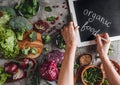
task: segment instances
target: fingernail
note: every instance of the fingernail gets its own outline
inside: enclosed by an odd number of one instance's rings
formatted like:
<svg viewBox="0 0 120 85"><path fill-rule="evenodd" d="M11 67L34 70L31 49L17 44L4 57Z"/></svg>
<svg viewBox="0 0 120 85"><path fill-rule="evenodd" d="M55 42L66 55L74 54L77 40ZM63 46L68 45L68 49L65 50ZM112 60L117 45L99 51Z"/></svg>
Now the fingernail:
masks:
<svg viewBox="0 0 120 85"><path fill-rule="evenodd" d="M77 26L78 29L80 26Z"/></svg>

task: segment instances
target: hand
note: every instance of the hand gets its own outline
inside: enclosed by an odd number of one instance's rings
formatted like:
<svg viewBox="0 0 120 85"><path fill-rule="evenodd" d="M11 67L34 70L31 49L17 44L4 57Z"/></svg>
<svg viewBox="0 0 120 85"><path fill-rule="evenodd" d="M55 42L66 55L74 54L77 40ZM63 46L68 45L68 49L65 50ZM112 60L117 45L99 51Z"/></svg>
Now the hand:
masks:
<svg viewBox="0 0 120 85"><path fill-rule="evenodd" d="M97 35L96 39L97 43L97 49L99 53L100 57L107 56L108 51L110 46L110 39L108 33L103 34ZM100 38L105 38L107 40L105 41Z"/></svg>
<svg viewBox="0 0 120 85"><path fill-rule="evenodd" d="M61 31L64 41L65 39L66 47L69 46L73 46L77 47L77 38L76 31L78 30L79 26L74 27L73 22L70 22L68 26L64 26L62 30Z"/></svg>

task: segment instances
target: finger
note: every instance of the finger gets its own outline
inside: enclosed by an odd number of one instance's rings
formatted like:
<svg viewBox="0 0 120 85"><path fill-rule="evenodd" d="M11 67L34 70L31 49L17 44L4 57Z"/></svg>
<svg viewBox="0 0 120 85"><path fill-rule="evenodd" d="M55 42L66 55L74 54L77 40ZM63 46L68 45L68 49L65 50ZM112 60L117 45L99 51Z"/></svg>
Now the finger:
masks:
<svg viewBox="0 0 120 85"><path fill-rule="evenodd" d="M74 30L77 31L79 28L79 26L76 26Z"/></svg>
<svg viewBox="0 0 120 85"><path fill-rule="evenodd" d="M105 38L108 39L109 39L109 37L108 33L105 33Z"/></svg>
<svg viewBox="0 0 120 85"><path fill-rule="evenodd" d="M69 29L73 29L74 28L73 23L72 21L71 21L68 26Z"/></svg>
<svg viewBox="0 0 120 85"><path fill-rule="evenodd" d="M97 43L97 45L102 46L102 43L100 35L97 35L96 39Z"/></svg>

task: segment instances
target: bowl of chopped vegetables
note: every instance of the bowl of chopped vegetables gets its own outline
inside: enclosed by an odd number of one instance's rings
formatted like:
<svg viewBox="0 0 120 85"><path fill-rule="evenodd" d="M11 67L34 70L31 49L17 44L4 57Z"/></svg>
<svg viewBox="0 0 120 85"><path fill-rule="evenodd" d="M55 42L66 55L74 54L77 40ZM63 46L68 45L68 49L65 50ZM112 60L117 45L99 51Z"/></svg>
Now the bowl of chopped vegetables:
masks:
<svg viewBox="0 0 120 85"><path fill-rule="evenodd" d="M81 74L82 83L85 85L102 85L102 84L104 80L104 75L102 70L98 67L93 65L88 65L90 66L86 66L83 70Z"/></svg>

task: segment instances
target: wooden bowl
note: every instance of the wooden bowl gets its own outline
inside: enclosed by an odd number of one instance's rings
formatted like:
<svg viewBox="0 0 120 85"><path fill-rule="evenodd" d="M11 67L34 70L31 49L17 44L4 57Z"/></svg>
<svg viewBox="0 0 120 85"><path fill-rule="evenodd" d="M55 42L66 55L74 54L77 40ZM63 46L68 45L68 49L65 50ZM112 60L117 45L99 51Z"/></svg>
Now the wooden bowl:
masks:
<svg viewBox="0 0 120 85"><path fill-rule="evenodd" d="M28 47L33 48L35 48L33 47L37 48L38 52L37 54L33 54L31 53L26 56L29 58L35 58L39 57L39 56L42 52L43 51L43 47L42 38L40 33L36 32L37 33L37 37L35 41L31 42L29 36L34 30L31 30L29 31L25 33L24 32L23 39L23 40L18 41L18 45L19 49L20 50L24 48L30 48Z"/></svg>
<svg viewBox="0 0 120 85"><path fill-rule="evenodd" d="M85 71L91 68L95 68L102 69L98 67L93 65L88 65L90 66L86 66L83 70L81 74L82 83L85 85L89 85L90 84L86 83L84 79L84 75ZM102 78L100 82L94 84L97 85L102 85L102 84L104 80L105 76L102 70L101 69L102 74ZM95 75L95 74L94 73L94 75Z"/></svg>
<svg viewBox="0 0 120 85"><path fill-rule="evenodd" d="M79 62L81 66L85 66L90 64L92 60L92 56L89 54L82 54L81 56L80 54L79 61Z"/></svg>

